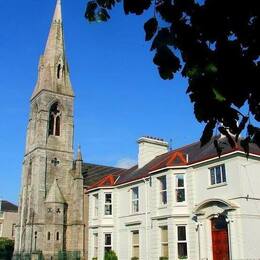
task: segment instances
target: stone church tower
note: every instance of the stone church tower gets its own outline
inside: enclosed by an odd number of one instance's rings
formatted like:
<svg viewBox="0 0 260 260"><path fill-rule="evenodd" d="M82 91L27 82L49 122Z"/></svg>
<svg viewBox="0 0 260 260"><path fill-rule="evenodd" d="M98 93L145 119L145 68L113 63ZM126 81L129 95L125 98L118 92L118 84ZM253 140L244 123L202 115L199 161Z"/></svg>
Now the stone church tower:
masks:
<svg viewBox="0 0 260 260"><path fill-rule="evenodd" d="M44 259L52 259L59 254L66 254L69 259L73 259L72 255L83 254L83 235L84 231L83 218L83 191L82 160L80 150L75 161L73 147L73 105L74 95L70 80L68 66L65 53L62 17L61 12L61 1L57 0L56 7L44 53L41 57L39 62L37 83L30 102L30 117L27 132L26 148L23 165L23 170L19 208L19 223L17 228L15 244L15 255L35 255L43 253Z"/></svg>

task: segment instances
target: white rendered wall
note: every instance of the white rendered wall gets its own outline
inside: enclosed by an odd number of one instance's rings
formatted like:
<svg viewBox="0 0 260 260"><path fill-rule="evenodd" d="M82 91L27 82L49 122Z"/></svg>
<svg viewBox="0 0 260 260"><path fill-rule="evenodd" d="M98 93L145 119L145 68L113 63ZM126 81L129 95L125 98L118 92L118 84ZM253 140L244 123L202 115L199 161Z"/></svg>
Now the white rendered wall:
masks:
<svg viewBox="0 0 260 260"><path fill-rule="evenodd" d="M239 156L219 159L196 167L190 167L186 169L170 169L152 174L150 178L111 189L102 189L98 191L100 213L97 219L93 218L93 203L91 197L95 192L90 192L90 234L98 229L99 235L99 259L103 259L104 243L103 238L105 232L113 232L113 248L116 252L120 260L130 260L132 255L132 231L138 230L140 241L140 260L158 260L161 255L160 240L160 226L168 225L168 237L169 259L174 260L178 259L177 252L177 234L176 229L178 225L186 225L188 249L188 260L199 259L205 259L212 260L212 245L210 216L218 206L211 207L205 204L205 215L200 215L197 223L193 218L195 207L206 200L222 199L237 207L227 213L231 246L230 250L233 259L260 259L260 206L259 202L260 194L260 166L257 160L246 159ZM227 182L222 185L211 186L209 168L225 163ZM176 203L175 192L175 176L180 173L185 174L186 202ZM104 216L104 195L105 191L113 191L113 216L109 217ZM165 175L167 179L167 205L160 205L160 188L158 177ZM131 188L139 186L139 212L134 214L131 207L132 197ZM90 236L89 253L91 259L91 251L94 247ZM196 226L199 222L199 232ZM250 198L245 199L248 193Z"/></svg>

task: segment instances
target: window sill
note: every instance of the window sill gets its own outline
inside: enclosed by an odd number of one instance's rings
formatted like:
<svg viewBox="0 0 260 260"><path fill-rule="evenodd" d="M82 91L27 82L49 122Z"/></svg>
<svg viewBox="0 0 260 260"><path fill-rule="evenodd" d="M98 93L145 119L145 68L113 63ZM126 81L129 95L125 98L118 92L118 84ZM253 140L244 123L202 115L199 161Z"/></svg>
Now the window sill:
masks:
<svg viewBox="0 0 260 260"><path fill-rule="evenodd" d="M157 208L160 209L166 209L167 208L167 204L163 205L161 205Z"/></svg>
<svg viewBox="0 0 260 260"><path fill-rule="evenodd" d="M104 218L111 219L113 218L113 215L104 215L103 219Z"/></svg>
<svg viewBox="0 0 260 260"><path fill-rule="evenodd" d="M223 183L215 184L208 187L207 189L212 189L220 187L227 186L227 183L225 182Z"/></svg>
<svg viewBox="0 0 260 260"><path fill-rule="evenodd" d="M178 204L178 202L173 205L175 207L187 207L188 205L186 201L184 202L179 202Z"/></svg>
<svg viewBox="0 0 260 260"><path fill-rule="evenodd" d="M145 213L143 212L133 212L128 215L130 216L134 216L143 215Z"/></svg>

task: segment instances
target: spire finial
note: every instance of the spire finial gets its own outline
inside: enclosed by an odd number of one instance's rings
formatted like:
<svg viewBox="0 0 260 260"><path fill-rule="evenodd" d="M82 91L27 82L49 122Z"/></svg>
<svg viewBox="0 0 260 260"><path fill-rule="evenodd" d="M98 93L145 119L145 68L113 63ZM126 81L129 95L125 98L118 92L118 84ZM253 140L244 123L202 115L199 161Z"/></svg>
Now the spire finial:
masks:
<svg viewBox="0 0 260 260"><path fill-rule="evenodd" d="M57 0L56 5L55 12L53 18L53 23L54 21L58 22L62 22L62 18L61 7L61 0Z"/></svg>
<svg viewBox="0 0 260 260"><path fill-rule="evenodd" d="M81 151L81 147L79 144L77 154L77 159L78 161L82 161L82 155Z"/></svg>

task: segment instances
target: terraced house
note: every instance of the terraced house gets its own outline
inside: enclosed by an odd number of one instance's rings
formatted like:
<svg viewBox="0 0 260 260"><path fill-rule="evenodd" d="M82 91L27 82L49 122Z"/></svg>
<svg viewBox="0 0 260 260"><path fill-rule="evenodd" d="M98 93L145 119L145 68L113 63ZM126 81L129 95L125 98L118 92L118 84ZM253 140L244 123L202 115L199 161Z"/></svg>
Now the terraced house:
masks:
<svg viewBox="0 0 260 260"><path fill-rule="evenodd" d="M74 93L72 88L64 45L63 25L61 11L61 1L57 0L56 7L44 53L39 60L38 79L30 101L30 111L24 160L19 205L19 216L16 231L14 259L24 256L34 259L76 259L101 260L107 250L115 250L120 260L199 259L221 260L234 259L260 259L260 176L260 149L252 144L248 158L240 147L231 148L222 136L217 137L223 149L222 156L218 157L212 141L201 148L199 142L169 151L167 142L157 138L143 137L138 140L138 164L130 169L122 169L83 162L80 148L74 158L73 136L74 128Z"/></svg>
<svg viewBox="0 0 260 260"><path fill-rule="evenodd" d="M89 197L89 259L103 259L104 251L112 249L116 251L120 259L155 259L211 259L215 260L236 259L260 259L260 250L257 245L260 240L260 192L259 188L260 183L259 172L260 168L259 159L259 148L252 146L249 158L246 157L241 147L231 148L224 137L218 136L219 140L223 149L222 157L218 157L212 140L206 147L200 148L200 142L191 144L172 151L168 151L166 142L149 137L143 137L138 140L139 146L138 165L130 169L118 173L113 171L87 189Z"/></svg>
<svg viewBox="0 0 260 260"><path fill-rule="evenodd" d="M12 203L8 201L0 199L0 238L8 238L13 240L15 237L15 227L17 223L18 213L18 207Z"/></svg>

